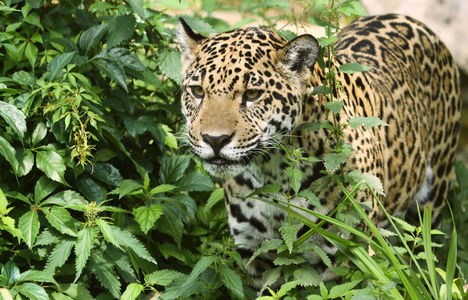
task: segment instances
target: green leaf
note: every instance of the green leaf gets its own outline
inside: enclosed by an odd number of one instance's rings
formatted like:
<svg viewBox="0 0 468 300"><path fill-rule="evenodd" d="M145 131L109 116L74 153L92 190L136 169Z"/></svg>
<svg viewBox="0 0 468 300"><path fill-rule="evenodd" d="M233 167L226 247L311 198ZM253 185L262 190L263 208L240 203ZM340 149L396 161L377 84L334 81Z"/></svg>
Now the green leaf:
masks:
<svg viewBox="0 0 468 300"><path fill-rule="evenodd" d="M244 296L243 284L241 278L238 273L231 269L227 267L222 269L221 269L220 273L219 273L221 281L223 282L226 287L227 288L235 295L240 298L243 298Z"/></svg>
<svg viewBox="0 0 468 300"><path fill-rule="evenodd" d="M298 265L307 261L301 256L296 256L294 257L289 258L287 257L277 257L273 262L274 264L278 266L285 265L290 265L295 264L293 265Z"/></svg>
<svg viewBox="0 0 468 300"><path fill-rule="evenodd" d="M349 124L353 129L357 129L360 125L364 125L365 127L369 129L375 126L379 126L380 125L385 126L389 126L389 125L377 117L373 116L369 116L371 117L359 117L353 118L349 120Z"/></svg>
<svg viewBox="0 0 468 300"><path fill-rule="evenodd" d="M144 20L145 19L145 15L144 2L141 0L128 0L128 3L131 5L133 12L137 14L140 18Z"/></svg>
<svg viewBox="0 0 468 300"><path fill-rule="evenodd" d="M199 20L186 16L184 16L184 21L196 32L203 34L207 34L218 33L218 31L214 29L211 25L201 20Z"/></svg>
<svg viewBox="0 0 468 300"><path fill-rule="evenodd" d="M134 212L135 219L140 226L141 230L146 234L153 227L156 222L164 212L162 206L160 205L154 205L152 206L142 206L135 209L134 208L133 214Z"/></svg>
<svg viewBox="0 0 468 300"><path fill-rule="evenodd" d="M217 257L213 256L203 256L196 264L193 269L189 276L187 277L186 282L183 286L188 285L192 282L196 280L200 275L203 272L214 263L217 259Z"/></svg>
<svg viewBox="0 0 468 300"><path fill-rule="evenodd" d="M8 204L8 200L6 199L5 195L0 187L0 215L6 215L8 213L7 208Z"/></svg>
<svg viewBox="0 0 468 300"><path fill-rule="evenodd" d="M64 174L66 169L62 156L53 150L49 150L45 151L41 150L42 151L37 151L36 156L36 163L37 167L41 170L51 179L67 186L69 186L67 182L66 182L64 178Z"/></svg>
<svg viewBox="0 0 468 300"><path fill-rule="evenodd" d="M84 175L82 175L76 179L76 183L79 190L88 200L100 203L104 200L105 196L105 195L99 184L96 183L91 177Z"/></svg>
<svg viewBox="0 0 468 300"><path fill-rule="evenodd" d="M94 57L95 60L100 58L112 61L118 64L123 67L137 71L142 72L146 70L146 69L137 57L126 48L114 48L108 49L103 50ZM139 119L148 118L145 116L140 116ZM150 122L152 125L154 121L151 118ZM140 123L144 124L144 121Z"/></svg>
<svg viewBox="0 0 468 300"><path fill-rule="evenodd" d="M264 186L263 186L247 196L246 198L249 198L258 195L263 195L276 193L280 192L281 188L281 186L276 184L268 184Z"/></svg>
<svg viewBox="0 0 468 300"><path fill-rule="evenodd" d="M134 256L129 256L123 249L117 248L111 245L110 245L105 248L105 255L106 259L112 260L115 265L118 273L122 278L125 282L129 283L134 282L139 282L135 274L135 269L138 270L138 267L132 264L133 263L137 262ZM145 268L149 265L145 264L147 263L141 264L142 260L138 260L139 265Z"/></svg>
<svg viewBox="0 0 468 300"><path fill-rule="evenodd" d="M118 248L122 248L121 247L116 238L110 224L104 220L100 219L97 219L95 222L98 226L100 230L103 235L104 239L108 242L112 244Z"/></svg>
<svg viewBox="0 0 468 300"><path fill-rule="evenodd" d="M75 244L74 240L64 239L56 245L48 257L46 265L44 271L48 273L55 273L55 268L63 266L68 259L71 253L72 248Z"/></svg>
<svg viewBox="0 0 468 300"><path fill-rule="evenodd" d="M117 187L122 181L122 174L121 176L120 171L111 164L107 163L97 163L93 168L92 176L107 184L111 186Z"/></svg>
<svg viewBox="0 0 468 300"><path fill-rule="evenodd" d="M128 93L127 83L126 82L127 78L125 72L125 71L122 66L115 62L109 60L101 59L97 59L91 61L97 68L116 82Z"/></svg>
<svg viewBox="0 0 468 300"><path fill-rule="evenodd" d="M42 24L41 23L41 19L39 14L35 12L33 12L31 13L23 19L23 21L35 26L36 26L42 29L43 30Z"/></svg>
<svg viewBox="0 0 468 300"><path fill-rule="evenodd" d="M266 271L263 274L264 284L261 290L262 291L264 290L266 286L270 286L277 282L278 278L280 277L282 268L281 267L277 267Z"/></svg>
<svg viewBox="0 0 468 300"><path fill-rule="evenodd" d="M351 1L346 1L342 3L337 7L337 11L346 15L347 16L366 16L367 12L363 5L358 1L354 0L349 0Z"/></svg>
<svg viewBox="0 0 468 300"><path fill-rule="evenodd" d="M77 235L77 230L75 226L74 220L71 216L69 212L65 209L61 207L57 207L53 206L49 211L44 211L46 218L53 227L63 234L67 234L76 237Z"/></svg>
<svg viewBox="0 0 468 300"><path fill-rule="evenodd" d="M118 189L119 193L119 199L120 199L124 196L134 191L143 187L143 186L140 182L133 180L127 179L129 180L125 180L121 181Z"/></svg>
<svg viewBox="0 0 468 300"><path fill-rule="evenodd" d="M320 274L314 269L309 265L304 265L294 271L293 276L295 281L298 281L300 285L305 286L319 286L322 281L322 278Z"/></svg>
<svg viewBox="0 0 468 300"><path fill-rule="evenodd" d="M64 191L62 191L55 194L51 196L46 200L42 203L42 205L53 204L59 205L64 207L75 206L83 206L83 207L89 203L78 193L74 191L68 190Z"/></svg>
<svg viewBox="0 0 468 300"><path fill-rule="evenodd" d="M165 193L173 190L177 187L173 185L163 184L152 189L150 193L153 195L161 193Z"/></svg>
<svg viewBox="0 0 468 300"><path fill-rule="evenodd" d="M317 40L322 48L326 47L334 43L338 38L336 35L332 35L329 37L321 37L317 38Z"/></svg>
<svg viewBox="0 0 468 300"><path fill-rule="evenodd" d="M119 280L119 277L113 268L113 262L105 259L101 248L96 251L92 254L89 266L91 273L93 273L104 288L105 287L110 292L115 299L120 298L120 292L121 284Z"/></svg>
<svg viewBox="0 0 468 300"><path fill-rule="evenodd" d="M34 146L38 143L44 139L47 134L47 126L42 122L41 122L37 124L32 134L31 139L32 145Z"/></svg>
<svg viewBox="0 0 468 300"><path fill-rule="evenodd" d="M158 223L158 227L160 231L169 235L173 237L177 244L180 249L181 245L182 236L184 229L184 225L182 221L177 214L173 210L172 208L167 205L163 206L164 211L164 215L159 219Z"/></svg>
<svg viewBox="0 0 468 300"><path fill-rule="evenodd" d="M157 58L157 62L162 73L180 85L182 80L181 70L182 70L181 56L181 52L173 51L163 50Z"/></svg>
<svg viewBox="0 0 468 300"><path fill-rule="evenodd" d="M21 140L24 138L24 134L27 130L26 117L22 111L17 108L13 105L2 101L0 101L0 115L14 131L18 135Z"/></svg>
<svg viewBox="0 0 468 300"><path fill-rule="evenodd" d="M16 264L12 261L10 260L2 267L1 274L7 281L6 283L8 288L15 284L20 276L20 271Z"/></svg>
<svg viewBox="0 0 468 300"><path fill-rule="evenodd" d="M108 48L113 48L119 45L132 37L135 31L136 20L134 15L131 14L127 15L115 16L109 24L109 32L108 36L107 43Z"/></svg>
<svg viewBox="0 0 468 300"><path fill-rule="evenodd" d="M195 171L181 178L181 180L177 183L179 192L180 191L209 191L213 190L214 186L209 176L206 175L199 172L200 171Z"/></svg>
<svg viewBox="0 0 468 300"><path fill-rule="evenodd" d="M298 197L303 197L307 199L310 203L316 207L321 207L321 205L320 201L317 196L313 192L309 191L303 191L297 194Z"/></svg>
<svg viewBox="0 0 468 300"><path fill-rule="evenodd" d="M38 48L30 41L29 41L26 46L24 54L25 56L29 61L32 68L34 71L36 60L37 60Z"/></svg>
<svg viewBox="0 0 468 300"><path fill-rule="evenodd" d="M51 60L47 67L47 69L50 73L49 77L50 81L51 81L58 77L61 73L63 68L70 63L73 58L75 57L76 53L77 52L68 52L55 57Z"/></svg>
<svg viewBox="0 0 468 300"><path fill-rule="evenodd" d="M329 297L332 298L336 298L344 296L344 295L362 281L360 280L356 280L358 281L353 281L345 283L340 285L336 285L331 288L329 293Z"/></svg>
<svg viewBox="0 0 468 300"><path fill-rule="evenodd" d="M49 300L49 297L44 288L38 285L33 283L28 282L20 285L15 288L15 290L21 294L22 294L31 300Z"/></svg>
<svg viewBox="0 0 468 300"><path fill-rule="evenodd" d="M266 0L262 1L258 4L248 9L251 10L263 7L271 8L276 7L290 7L290 3L288 1L284 0Z"/></svg>
<svg viewBox="0 0 468 300"><path fill-rule="evenodd" d="M344 102L342 101L336 101L332 102L328 102L326 103L326 107L331 110L333 114L336 115L339 113L342 108L344 104Z"/></svg>
<svg viewBox="0 0 468 300"><path fill-rule="evenodd" d="M142 243L129 232L113 225L109 225L113 233L118 244L132 250L137 256L154 264L157 263Z"/></svg>
<svg viewBox="0 0 468 300"><path fill-rule="evenodd" d="M292 167L287 167L285 170L285 171L289 177L290 182L295 193L296 194L298 194L301 186L301 180L303 175L301 170L297 169L293 169Z"/></svg>
<svg viewBox="0 0 468 300"><path fill-rule="evenodd" d="M145 276L145 282L151 285L154 285L167 286L174 281L174 280L182 277L185 276L184 274L174 270L159 270Z"/></svg>
<svg viewBox="0 0 468 300"><path fill-rule="evenodd" d="M86 53L91 47L97 45L108 29L108 24L102 24L100 25L95 25L89 28L81 34L78 44L82 50L83 49Z"/></svg>
<svg viewBox="0 0 468 300"><path fill-rule="evenodd" d="M216 0L203 0L202 3L202 9L209 14L211 14L216 8L218 4L218 1Z"/></svg>
<svg viewBox="0 0 468 300"><path fill-rule="evenodd" d="M70 296L73 299L82 299L84 300L93 299L93 298L89 291L81 284L60 284L59 289L59 291Z"/></svg>
<svg viewBox="0 0 468 300"><path fill-rule="evenodd" d="M76 260L75 265L76 269L76 273L74 283L78 280L83 270L87 263L90 256L93 245L94 238L95 234L94 233L94 229L90 227L86 227L78 232L77 241L75 245L75 250Z"/></svg>
<svg viewBox="0 0 468 300"><path fill-rule="evenodd" d="M58 285L58 284L55 280L52 275L46 272L37 270L28 270L22 273L21 273L19 277L18 278L18 282L32 281L37 282L45 282L52 283Z"/></svg>
<svg viewBox="0 0 468 300"><path fill-rule="evenodd" d="M144 289L144 286L140 284L134 283L132 283L128 285L126 289L122 295L120 299L123 300L133 300L138 298L138 297Z"/></svg>
<svg viewBox="0 0 468 300"><path fill-rule="evenodd" d="M285 243L288 248L290 254L292 253L293 247L294 238L297 231L299 230L300 226L298 225L284 225L279 228L279 230L283 239Z"/></svg>
<svg viewBox="0 0 468 300"><path fill-rule="evenodd" d="M207 201L206 204L205 209L204 207L205 212L207 212L217 203L224 199L224 189L222 188L218 188L213 191Z"/></svg>
<svg viewBox="0 0 468 300"><path fill-rule="evenodd" d="M270 251L271 250L276 250L283 244L283 240L279 239L270 239L272 240L267 240L263 241L263 242L260 248L259 248L254 252L252 256L249 260L245 265L247 266L258 256L263 253L266 253Z"/></svg>
<svg viewBox="0 0 468 300"><path fill-rule="evenodd" d="M373 67L363 65L355 63L345 63L339 67L339 71L345 73L349 74L353 74L357 72L363 72L372 69Z"/></svg>
<svg viewBox="0 0 468 300"><path fill-rule="evenodd" d="M372 188L376 193L383 195L385 195L383 186L381 181L377 176L370 174L363 174L359 171L353 171L348 174L348 177L352 180L353 184L364 184L368 187Z"/></svg>
<svg viewBox="0 0 468 300"><path fill-rule="evenodd" d="M327 170L328 170L333 173L340 167L340 165L345 163L349 155L349 154L342 152L338 153L330 153L325 155L324 158L324 164Z"/></svg>
<svg viewBox="0 0 468 300"><path fill-rule="evenodd" d="M20 177L27 175L32 169L34 165L34 155L30 149L20 148L16 153L15 155L18 162L18 174L16 174Z"/></svg>
<svg viewBox="0 0 468 300"><path fill-rule="evenodd" d="M21 232L22 232L23 238L29 248L31 249L39 232L40 227L38 214L36 209L34 209L26 213L20 218L18 226Z"/></svg>
<svg viewBox="0 0 468 300"><path fill-rule="evenodd" d="M39 203L39 202L50 194L57 188L59 184L56 182L51 180L45 176L43 174L36 183L35 187L34 194L35 203Z"/></svg>
<svg viewBox="0 0 468 300"><path fill-rule="evenodd" d="M175 182L183 176L190 162L190 156L177 156L173 157L165 157L160 168L159 173L161 183L171 184Z"/></svg>
<svg viewBox="0 0 468 300"><path fill-rule="evenodd" d="M0 136L0 153L10 164L12 168L15 175L19 174L18 173L19 168L19 164L16 157L16 151L7 140Z"/></svg>

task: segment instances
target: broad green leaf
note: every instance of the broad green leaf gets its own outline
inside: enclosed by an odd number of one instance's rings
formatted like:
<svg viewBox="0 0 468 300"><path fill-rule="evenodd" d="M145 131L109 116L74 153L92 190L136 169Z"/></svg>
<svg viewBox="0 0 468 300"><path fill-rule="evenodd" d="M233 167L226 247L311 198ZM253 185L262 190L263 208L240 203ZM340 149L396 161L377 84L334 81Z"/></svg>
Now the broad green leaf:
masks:
<svg viewBox="0 0 468 300"><path fill-rule="evenodd" d="M36 284L28 282L27 282L15 287L16 291L25 296L29 299L32 300L49 300L49 297L44 288Z"/></svg>
<svg viewBox="0 0 468 300"><path fill-rule="evenodd" d="M299 281L300 283L299 284L303 286L319 286L322 281L322 278L320 274L314 269L309 265L304 265L294 271L293 275L295 281Z"/></svg>
<svg viewBox="0 0 468 300"><path fill-rule="evenodd" d="M182 68L181 57L181 52L173 51L163 50L158 57L157 61L160 69L162 73L179 84L181 84L182 78L181 72Z"/></svg>
<svg viewBox="0 0 468 300"><path fill-rule="evenodd" d="M140 284L134 283L132 283L128 285L126 289L122 295L120 299L123 300L133 300L138 298L138 297L144 289L144 286Z"/></svg>
<svg viewBox="0 0 468 300"><path fill-rule="evenodd" d="M132 37L135 32L135 28L136 22L135 16L131 14L126 15L115 16L110 23L107 41L108 48L113 48L128 40ZM132 1L138 1L134 0Z"/></svg>
<svg viewBox="0 0 468 300"><path fill-rule="evenodd" d="M334 115L337 115L340 111L344 104L344 102L342 101L335 101L333 102L327 102L326 105L327 108L331 110Z"/></svg>
<svg viewBox="0 0 468 300"><path fill-rule="evenodd" d="M59 285L59 291L65 294L70 296L73 299L82 299L84 300L93 299L93 298L89 291L81 284L63 284L63 283Z"/></svg>
<svg viewBox="0 0 468 300"><path fill-rule="evenodd" d="M365 127L369 129L375 126L379 126L380 125L385 126L389 126L389 125L377 117L373 116L369 116L371 117L359 117L353 118L349 120L349 124L352 128L357 129L360 125L364 125Z"/></svg>
<svg viewBox="0 0 468 300"><path fill-rule="evenodd" d="M107 184L111 186L117 187L122 181L122 174L121 176L120 171L111 164L107 163L97 163L93 168L92 176Z"/></svg>
<svg viewBox="0 0 468 300"><path fill-rule="evenodd" d="M134 53L130 52L127 48L113 48L111 49L107 49L103 50L94 57L94 59L100 58L112 61L118 64L123 67L137 71L142 72L146 70L146 69ZM154 120L150 119L150 121L153 125ZM146 116L142 116L139 118L147 118Z"/></svg>
<svg viewBox="0 0 468 300"><path fill-rule="evenodd" d="M34 191L34 195L35 203L37 204L42 200L52 193L59 185L58 183L50 179L43 175L39 179L36 183Z"/></svg>
<svg viewBox="0 0 468 300"><path fill-rule="evenodd" d="M21 85L30 86L32 86L36 84L37 80L33 73L29 73L23 70L22 70L13 74L11 78L15 81Z"/></svg>
<svg viewBox="0 0 468 300"><path fill-rule="evenodd" d="M339 67L339 71L349 74L353 74L357 72L363 72L372 69L373 67L363 65L355 63L345 63Z"/></svg>
<svg viewBox="0 0 468 300"><path fill-rule="evenodd" d="M333 173L343 164L345 163L349 155L349 153L341 152L339 153L331 153L324 155L324 164L327 170L328 170Z"/></svg>
<svg viewBox="0 0 468 300"><path fill-rule="evenodd" d="M32 281L39 282L43 282L52 283L58 285L58 284L55 280L51 274L43 271L35 270L28 270L22 273L21 273L19 277L18 278L18 282Z"/></svg>
<svg viewBox="0 0 468 300"><path fill-rule="evenodd" d="M152 189L150 193L153 195L161 193L165 193L173 190L177 187L176 186L167 184L162 184Z"/></svg>
<svg viewBox="0 0 468 300"><path fill-rule="evenodd" d="M358 280L357 281L353 281L338 285L333 286L330 290L329 293L329 297L332 298L336 298L344 296L344 295L362 281Z"/></svg>
<svg viewBox="0 0 468 300"><path fill-rule="evenodd" d="M94 229L90 227L86 227L78 232L77 241L75 245L75 249L76 261L75 260L76 273L74 283L78 280L83 270L87 263L91 253L93 247L94 235Z"/></svg>
<svg viewBox="0 0 468 300"><path fill-rule="evenodd" d="M97 45L108 29L108 24L103 24L99 25L95 25L89 28L81 34L78 44L82 50L86 52L92 47L96 45Z"/></svg>
<svg viewBox="0 0 468 300"><path fill-rule="evenodd" d="M38 48L34 45L32 41L29 41L26 46L24 54L25 56L29 61L32 68L34 71L36 60L37 60Z"/></svg>
<svg viewBox="0 0 468 300"><path fill-rule="evenodd" d="M325 95L330 93L330 87L324 86L317 86L317 88L316 86L312 92L312 95L322 94L326 94Z"/></svg>
<svg viewBox="0 0 468 300"><path fill-rule="evenodd" d="M174 270L159 270L145 276L145 282L146 282L152 285L168 286L171 283L176 279L177 279L182 277L186 275L184 274Z"/></svg>
<svg viewBox="0 0 468 300"><path fill-rule="evenodd" d="M112 225L110 225L112 231L118 244L132 250L137 256L154 264L157 263L142 243L132 234L128 231Z"/></svg>
<svg viewBox="0 0 468 300"><path fill-rule="evenodd" d="M0 136L0 153L10 164L12 168L15 175L17 175L18 174L19 164L16 157L16 151L7 140Z"/></svg>
<svg viewBox="0 0 468 300"><path fill-rule="evenodd" d="M70 214L65 208L55 206L48 210L42 210L45 214L46 218L52 226L60 232L66 234L76 237L77 235L77 230L75 226L74 220Z"/></svg>
<svg viewBox="0 0 468 300"><path fill-rule="evenodd" d="M133 213L135 217L135 219L140 226L141 230L146 234L147 234L149 230L153 227L156 222L164 212L162 206L160 205L154 205L152 206L142 206L135 209L134 209Z"/></svg>
<svg viewBox="0 0 468 300"><path fill-rule="evenodd" d="M287 257L277 257L273 262L274 264L279 266L284 265L290 265L295 264L293 265L298 265L307 261L301 256L296 256L294 257L289 258Z"/></svg>
<svg viewBox="0 0 468 300"><path fill-rule="evenodd" d="M190 162L190 156L176 156L174 157L165 157L160 168L159 173L161 183L171 184L175 182L183 176Z"/></svg>
<svg viewBox="0 0 468 300"><path fill-rule="evenodd" d="M303 130L318 131L321 129L321 122L312 122L308 123L303 123L299 125L299 126L294 129L296 130Z"/></svg>
<svg viewBox="0 0 468 300"><path fill-rule="evenodd" d="M297 196L306 198L310 203L316 207L321 207L321 205L320 201L317 196L313 192L309 191L303 191L299 193L298 192Z"/></svg>
<svg viewBox="0 0 468 300"><path fill-rule="evenodd" d="M44 271L48 273L55 273L55 268L63 266L68 259L71 253L72 249L76 242L76 241L72 240L64 239L56 245L52 251L48 256L46 265Z"/></svg>
<svg viewBox="0 0 468 300"><path fill-rule="evenodd" d="M76 179L76 183L79 190L89 201L93 201L99 203L103 201L106 196L101 188L99 184L98 184L90 177L86 175L82 175Z"/></svg>
<svg viewBox="0 0 468 300"><path fill-rule="evenodd" d="M376 193L383 195L385 195L383 186L381 181L377 176L370 174L363 174L359 171L353 171L348 174L349 178L351 178L353 183L356 184L365 184L367 188L368 187L372 188Z"/></svg>
<svg viewBox="0 0 468 300"><path fill-rule="evenodd" d="M180 191L209 191L213 190L214 186L209 176L206 175L199 172L200 171L194 171L196 172L192 172L185 176L181 178L181 180L177 183L179 192Z"/></svg>
<svg viewBox="0 0 468 300"><path fill-rule="evenodd" d="M23 19L23 21L35 26L36 26L42 29L43 31L43 28L41 22L41 18L39 14L35 12L33 12L31 13Z"/></svg>
<svg viewBox="0 0 468 300"><path fill-rule="evenodd" d="M16 264L11 260L10 260L4 265L3 266L1 271L1 275L5 277L7 285L7 287L10 287L14 285L17 281L20 276L20 271Z"/></svg>
<svg viewBox="0 0 468 300"><path fill-rule="evenodd" d="M126 82L127 78L125 72L125 71L122 66L115 62L109 60L101 59L97 59L91 61L97 68L116 82L128 93L127 83Z"/></svg>
<svg viewBox="0 0 468 300"><path fill-rule="evenodd" d="M262 288L262 292L265 288L265 287L270 286L276 283L279 278L280 277L282 268L281 267L277 267L277 268L270 269L264 272L263 275L264 284Z"/></svg>
<svg viewBox="0 0 468 300"><path fill-rule="evenodd" d="M203 0L202 3L202 9L209 14L211 14L216 8L218 4L218 0Z"/></svg>
<svg viewBox="0 0 468 300"><path fill-rule="evenodd" d="M33 146L37 145L37 143L38 143L44 139L47 134L47 127L44 122L39 122L41 123L37 123L36 127L35 127L31 137L31 142Z"/></svg>
<svg viewBox="0 0 468 300"><path fill-rule="evenodd" d="M95 222L98 226L100 230L103 235L104 239L108 242L112 244L118 248L122 248L121 247L116 238L110 224L104 220L100 219L97 219Z"/></svg>
<svg viewBox="0 0 468 300"><path fill-rule="evenodd" d="M333 44L339 38L335 35L331 35L330 37L321 37L317 38L317 40L322 48L327 47L329 45Z"/></svg>
<svg viewBox="0 0 468 300"><path fill-rule="evenodd" d="M280 289L277 293L279 297L285 296L287 293L301 283L300 281L290 281L283 284Z"/></svg>
<svg viewBox="0 0 468 300"><path fill-rule="evenodd" d="M167 287L162 295L165 300L180 299L191 299L193 294L202 289L204 285L198 280L193 280L189 282L187 280L188 275L175 280L172 284Z"/></svg>
<svg viewBox="0 0 468 300"><path fill-rule="evenodd" d="M285 225L281 227L280 226L279 230L283 239L285 243L288 248L290 254L292 253L293 247L294 238L297 231L299 230L300 226L298 225Z"/></svg>
<svg viewBox="0 0 468 300"><path fill-rule="evenodd" d="M251 10L263 7L271 8L278 7L290 7L290 3L288 1L284 0L263 0L265 1L261 1L260 4L258 4L250 8L250 10Z"/></svg>
<svg viewBox="0 0 468 300"><path fill-rule="evenodd" d="M23 239L26 243L29 248L31 249L39 232L40 227L38 213L36 209L32 209L34 210L29 211L26 213L20 218L18 226L23 235Z"/></svg>
<svg viewBox="0 0 468 300"><path fill-rule="evenodd" d="M64 175L66 168L65 163L64 165L63 157L56 152L52 150L45 150L47 151L40 150L42 151L37 151L36 156L36 163L37 167L41 170L51 179L67 186L69 186L65 180Z"/></svg>
<svg viewBox="0 0 468 300"><path fill-rule="evenodd" d="M214 29L211 25L201 20L196 19L186 16L184 16L184 21L195 31L202 34L207 34L218 33L218 31Z"/></svg>
<svg viewBox="0 0 468 300"><path fill-rule="evenodd" d="M213 191L207 201L206 204L205 209L204 207L205 212L207 212L217 203L224 199L224 189L222 188L218 188Z"/></svg>
<svg viewBox="0 0 468 300"><path fill-rule="evenodd" d="M18 135L20 139L24 139L24 134L27 130L26 117L22 111L17 108L13 105L0 100L0 115L14 131Z"/></svg>
<svg viewBox="0 0 468 300"><path fill-rule="evenodd" d="M90 270L96 277L102 286L106 288L112 295L116 299L120 298L120 294L121 284L119 280L119 277L113 267L114 266L113 262L105 259L103 254L102 249L98 249L91 257L89 266Z"/></svg>
<svg viewBox="0 0 468 300"><path fill-rule="evenodd" d="M55 194L51 196L41 204L43 205L50 204L54 204L59 205L64 207L73 206L84 206L88 204L88 202L78 193L74 191L70 190L65 190L67 191L62 191Z"/></svg>
<svg viewBox="0 0 468 300"><path fill-rule="evenodd" d="M20 177L27 175L32 169L34 165L34 155L30 149L21 148L17 150L15 155L18 162L18 174L16 174Z"/></svg>
<svg viewBox="0 0 468 300"><path fill-rule="evenodd" d="M356 0L349 0L351 1L346 1L342 3L337 7L337 11L346 15L347 16L366 16L367 12L363 5L358 1Z"/></svg>
<svg viewBox="0 0 468 300"><path fill-rule="evenodd" d="M131 5L133 12L137 14L140 18L144 20L145 18L145 13L144 4L143 0L128 0L128 3Z"/></svg>
<svg viewBox="0 0 468 300"><path fill-rule="evenodd" d="M117 189L119 193L119 199L128 194L134 191L143 187L143 185L139 182L134 180L128 179L120 182L119 188Z"/></svg>
<svg viewBox="0 0 468 300"><path fill-rule="evenodd" d="M188 277L187 276L186 283L183 285L187 285L196 280L200 275L203 272L209 267L217 260L217 257L213 256L203 256L196 264L192 270L192 271Z"/></svg>
<svg viewBox="0 0 468 300"><path fill-rule="evenodd" d="M76 54L76 52L68 52L55 57L51 60L47 67L47 69L50 73L49 79L51 81L58 77L61 73L63 68L70 63Z"/></svg>
<svg viewBox="0 0 468 300"><path fill-rule="evenodd" d="M111 245L105 247L105 255L106 259L112 260L115 266L118 273L124 281L128 283L133 282L139 282L140 280L136 277L135 270L139 270L132 263L136 262L134 255L129 255L123 250L115 247ZM141 261L142 260L138 260L138 265L142 266ZM147 266L145 263L145 267Z"/></svg>
<svg viewBox="0 0 468 300"><path fill-rule="evenodd" d="M5 196L1 188L0 189L0 215L5 215L9 212L7 212L8 201Z"/></svg>
<svg viewBox="0 0 468 300"><path fill-rule="evenodd" d="M240 298L243 298L244 296L243 284L241 278L238 273L231 269L227 267L220 270L220 278L221 280L224 284L232 293Z"/></svg>
<svg viewBox="0 0 468 300"><path fill-rule="evenodd" d="M290 167L286 167L285 171L289 177L289 179L295 194L298 194L301 186L301 180L303 175L301 170L297 169L294 169Z"/></svg>
<svg viewBox="0 0 468 300"><path fill-rule="evenodd" d="M177 244L180 249L181 245L181 242L184 229L184 225L182 221L177 214L170 206L164 204L163 208L164 210L164 214L158 221L158 229L163 232L173 237Z"/></svg>
<svg viewBox="0 0 468 300"><path fill-rule="evenodd" d="M283 240L279 239L273 239L271 240L267 240L263 241L263 242L260 248L259 248L254 252L252 256L249 260L245 265L247 266L258 256L263 253L266 253L272 250L276 250L283 244Z"/></svg>
<svg viewBox="0 0 468 300"><path fill-rule="evenodd" d="M263 195L276 193L280 192L281 188L281 186L276 184L268 184L264 186L263 186L247 196L246 198L249 198L258 195Z"/></svg>

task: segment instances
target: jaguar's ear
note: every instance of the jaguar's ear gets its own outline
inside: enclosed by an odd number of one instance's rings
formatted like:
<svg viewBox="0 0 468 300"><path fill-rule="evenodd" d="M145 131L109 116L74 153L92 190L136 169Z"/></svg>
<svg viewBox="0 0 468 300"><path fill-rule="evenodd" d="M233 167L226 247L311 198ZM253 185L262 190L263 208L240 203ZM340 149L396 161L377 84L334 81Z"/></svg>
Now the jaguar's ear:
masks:
<svg viewBox="0 0 468 300"><path fill-rule="evenodd" d="M318 57L320 52L320 48L318 43L316 39L310 35L306 34L297 37L291 41L278 51L277 58L280 62L286 69L297 73L301 76L310 76L310 73Z"/></svg>
<svg viewBox="0 0 468 300"><path fill-rule="evenodd" d="M179 18L178 34L178 38L182 49L182 64L185 71L186 68L194 58L198 52L201 44L207 38L200 34L193 31L187 23L181 18Z"/></svg>

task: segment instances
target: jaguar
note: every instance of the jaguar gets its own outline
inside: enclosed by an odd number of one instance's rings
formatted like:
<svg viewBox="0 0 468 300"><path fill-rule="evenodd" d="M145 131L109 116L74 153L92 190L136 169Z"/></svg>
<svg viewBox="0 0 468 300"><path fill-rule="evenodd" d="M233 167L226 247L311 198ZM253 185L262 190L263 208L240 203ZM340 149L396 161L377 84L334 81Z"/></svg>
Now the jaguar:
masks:
<svg viewBox="0 0 468 300"><path fill-rule="evenodd" d="M312 91L323 84L326 74L318 63L321 50L316 38L308 34L301 35L289 41L272 30L261 27L240 28L209 37L205 37L191 29L181 18L178 33L182 54L181 106L186 122L186 138L192 152L201 160L206 171L224 182L225 202L231 234L242 258L247 262L265 240L281 238L279 229L285 222L286 213L283 209L245 196L268 184L281 185L277 198L288 191L289 178L285 172L284 150L278 149L278 145L302 149L305 157L323 158L327 154L333 152L334 142L327 129L309 130L298 128L301 124L317 122L332 122L332 115L327 110L328 96ZM331 62L335 70L345 63L356 63L371 67L367 71L352 73L337 72L335 80L341 91L334 96L345 103L337 117L339 123L346 123L353 118L376 116L389 126L344 128L345 141L353 150L341 169L345 173L355 171L376 176L381 182L386 194L378 196L386 211L395 217L417 215L418 210L429 204L433 209L433 222L440 220L440 211L445 202L453 170L453 162L460 129L461 101L458 71L450 52L436 34L419 21L403 15L389 14L359 18L341 31L335 45L336 59ZM344 196L337 183L332 182L317 194L320 205L298 196L291 199L291 203L326 215L335 209ZM257 257L246 267L256 286L262 286L262 273L274 267L275 254L273 250ZM301 190L306 190L315 182L324 176L324 163L311 160L299 163L298 168L302 171ZM356 201L373 203L368 215L377 226L385 226L388 220L369 190L361 190L355 195ZM326 281L338 276L325 265L317 254L312 251L303 256ZM313 234L308 241L320 248L332 258L336 256L337 249L319 234ZM296 239L310 229L304 225L296 232ZM334 226L324 225L325 230L335 231ZM317 218L310 216L312 222L319 222Z"/></svg>

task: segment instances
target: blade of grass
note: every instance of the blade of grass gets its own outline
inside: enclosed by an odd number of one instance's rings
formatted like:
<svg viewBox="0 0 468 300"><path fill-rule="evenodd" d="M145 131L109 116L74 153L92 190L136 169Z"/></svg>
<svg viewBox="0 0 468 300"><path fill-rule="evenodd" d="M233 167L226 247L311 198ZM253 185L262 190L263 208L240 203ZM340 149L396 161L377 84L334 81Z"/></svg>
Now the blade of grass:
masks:
<svg viewBox="0 0 468 300"><path fill-rule="evenodd" d="M455 272L456 267L457 253L457 232L454 218L451 207L449 203L447 203L451 216L453 225L451 242L450 243L448 258L446 269L446 275L447 297L448 300L452 300L452 296L453 280Z"/></svg>
<svg viewBox="0 0 468 300"><path fill-rule="evenodd" d="M438 288L439 284L438 285L437 275L435 267L433 250L431 244L432 243L431 238L431 207L426 206L424 209L422 225L422 234L424 249L426 257L427 268L431 285L428 286L435 300L439 300L440 296L438 292Z"/></svg>

